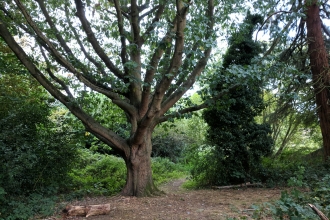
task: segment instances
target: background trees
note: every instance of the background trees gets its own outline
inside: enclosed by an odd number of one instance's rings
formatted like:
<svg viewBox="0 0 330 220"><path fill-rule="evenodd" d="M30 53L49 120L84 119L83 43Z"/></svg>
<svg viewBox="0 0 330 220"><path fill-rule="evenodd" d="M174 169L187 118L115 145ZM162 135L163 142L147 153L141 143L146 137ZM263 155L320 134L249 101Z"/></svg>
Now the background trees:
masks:
<svg viewBox="0 0 330 220"><path fill-rule="evenodd" d="M276 81L281 82L285 75L292 76L290 81L286 81L285 92L279 104L287 107L297 104L298 97L302 95L303 91L307 92L307 98L311 93L311 87L314 87L314 92L315 96L320 96L320 92L315 91L315 85L318 89L322 88L317 85L320 81L315 82L315 74L319 74L320 70L315 70L317 65L312 64L313 61L310 56L316 57L316 50L309 48L318 44L318 48L323 56L327 54L323 52L326 50L325 44L320 43L324 40L328 41L329 37L327 25L326 24L329 20L329 3L321 1L315 2L316 1L309 2L295 1L289 2L283 1L275 5L264 5L261 7L268 16L263 23L262 27L267 27L271 38L270 46L265 53L265 58L269 57L274 61L270 70L280 76ZM314 97L306 109L316 111L317 107L319 120L324 138L329 137L324 135L327 129L321 124L326 123L327 119L320 115L326 111L325 102L321 105L319 100L316 107ZM323 140L323 148L326 149L328 140ZM315 60L326 62L327 58L321 58ZM279 108L284 112L291 108ZM311 80L311 75L314 75L314 81ZM318 75L317 80L323 78ZM305 99L306 103L311 99ZM313 23L313 29L309 29L312 27L311 23ZM303 123L309 120L302 120ZM258 33L262 33L260 28ZM284 69L279 67L284 65ZM277 84L280 89L281 84ZM315 11L311 12L312 8ZM311 39L314 39L312 44ZM318 31L315 31L317 27ZM322 71L324 74L326 71Z"/></svg>

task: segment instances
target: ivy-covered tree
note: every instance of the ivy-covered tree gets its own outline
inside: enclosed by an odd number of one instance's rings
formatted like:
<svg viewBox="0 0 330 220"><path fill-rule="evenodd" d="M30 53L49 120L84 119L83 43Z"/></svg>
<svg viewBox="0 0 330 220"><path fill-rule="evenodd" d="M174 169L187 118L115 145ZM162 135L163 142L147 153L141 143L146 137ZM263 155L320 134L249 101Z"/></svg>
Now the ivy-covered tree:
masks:
<svg viewBox="0 0 330 220"><path fill-rule="evenodd" d="M197 165L193 175L199 176L202 172L207 184L217 184L240 183L253 180L258 177L262 156L269 155L273 141L270 136L270 127L266 124L256 124L255 117L259 115L265 107L262 98L261 80L254 79L229 91L225 98L218 100L213 108L204 111L203 116L209 127L207 138L211 148L206 155L211 170L208 170L207 161L203 166ZM229 47L223 58L223 67L215 74L228 75L225 70L232 65L240 65L245 66L251 64L251 60L260 53L260 45L251 38L256 25L262 22L262 16L248 13L244 21L240 26L239 31L233 34L229 40ZM217 84L216 90L220 92L225 82L221 81Z"/></svg>

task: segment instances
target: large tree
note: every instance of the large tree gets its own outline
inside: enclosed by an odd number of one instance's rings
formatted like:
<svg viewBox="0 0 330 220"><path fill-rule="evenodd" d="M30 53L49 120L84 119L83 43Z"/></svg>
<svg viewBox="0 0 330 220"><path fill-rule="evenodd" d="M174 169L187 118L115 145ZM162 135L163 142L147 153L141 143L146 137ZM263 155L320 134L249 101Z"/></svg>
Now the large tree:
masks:
<svg viewBox="0 0 330 220"><path fill-rule="evenodd" d="M305 123L311 124L312 122L320 123L323 139L323 146L326 158L330 157L330 126L328 102L329 70L329 58L328 60L330 32L328 25L330 17L330 8L329 1L325 0L308 0L288 1L285 0L281 1L260 4L259 9L263 10L263 13L268 15L257 35L258 39L262 34L261 30L267 28L271 40L270 46L265 54L264 59L268 57L270 66L267 71L277 86L279 91L276 95L278 98L276 111L270 115L270 122L275 122L282 119L279 118L289 116L291 111L295 109L300 113L306 113L297 125ZM297 98L305 93L306 94L304 99ZM315 95L312 102L309 95L308 94ZM311 116L306 117L309 111ZM317 113L318 120L314 117ZM314 87L314 92L310 89ZM303 105L301 100L304 100Z"/></svg>
<svg viewBox="0 0 330 220"><path fill-rule="evenodd" d="M116 0L109 1L77 0L45 1L5 0L0 5L0 35L36 80L53 96L66 106L83 124L88 131L120 153L127 165L127 182L121 194L128 195L143 196L155 193L157 190L153 183L150 158L152 148L151 135L156 125L165 121L172 117L203 108L206 104L181 108L172 108L175 104L193 85L197 78L203 72L211 53L211 49L215 41L214 23L216 18L221 18L220 14L215 14L215 8L220 7L227 13L231 8L212 0L143 1L131 0L132 1ZM124 111L130 124L130 136L126 138L109 129L99 120L91 115L83 104L85 91L101 93ZM19 39L27 39L24 45Z"/></svg>
<svg viewBox="0 0 330 220"><path fill-rule="evenodd" d="M326 47L322 30L322 22L320 16L320 2L317 0L311 1L306 1L306 25L307 29L308 51L310 59L310 65L312 74L314 90L316 100L317 108L323 140L324 155L324 159L327 160L330 156L330 109L329 105L330 95L330 89L329 91L330 81L329 56ZM323 29L327 32L326 28Z"/></svg>

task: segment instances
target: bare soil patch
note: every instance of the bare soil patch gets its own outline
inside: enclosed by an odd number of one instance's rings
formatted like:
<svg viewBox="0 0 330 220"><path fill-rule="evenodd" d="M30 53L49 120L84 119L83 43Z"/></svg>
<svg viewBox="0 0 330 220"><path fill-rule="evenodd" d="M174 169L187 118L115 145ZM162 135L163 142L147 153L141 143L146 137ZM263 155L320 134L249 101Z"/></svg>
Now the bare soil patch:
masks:
<svg viewBox="0 0 330 220"><path fill-rule="evenodd" d="M109 197L105 197L85 198L84 200L71 202L70 205L89 205L105 203L110 203L111 207L111 211L109 215L99 216L91 216L87 220L106 220L110 219L121 220L141 219L154 220L189 220L218 220L236 217L238 219L252 219L252 212L251 205L275 200L281 197L281 189L255 188L224 189L220 190L185 190L181 186L185 179L179 179L168 183L160 187L166 194L161 196L142 198L117 196ZM80 217L69 217L67 219L83 220L88 218ZM64 218L57 217L47 218L57 220Z"/></svg>

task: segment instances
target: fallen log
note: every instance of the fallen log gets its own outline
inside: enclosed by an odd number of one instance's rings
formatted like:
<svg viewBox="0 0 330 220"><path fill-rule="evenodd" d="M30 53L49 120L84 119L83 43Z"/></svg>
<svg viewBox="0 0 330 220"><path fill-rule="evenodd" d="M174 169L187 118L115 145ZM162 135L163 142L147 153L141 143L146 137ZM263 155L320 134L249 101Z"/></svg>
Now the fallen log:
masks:
<svg viewBox="0 0 330 220"><path fill-rule="evenodd" d="M312 204L308 204L312 209L320 218L322 220L329 220L324 214L313 205Z"/></svg>
<svg viewBox="0 0 330 220"><path fill-rule="evenodd" d="M227 189L236 188L247 187L262 186L264 186L260 183L252 183L249 182L240 184L235 185L221 186L212 186L212 188L217 189Z"/></svg>
<svg viewBox="0 0 330 220"><path fill-rule="evenodd" d="M98 215L105 215L110 213L110 204L99 204L101 205L96 205L80 206L76 206L68 205L63 211L63 213L67 216L84 216L86 217Z"/></svg>

